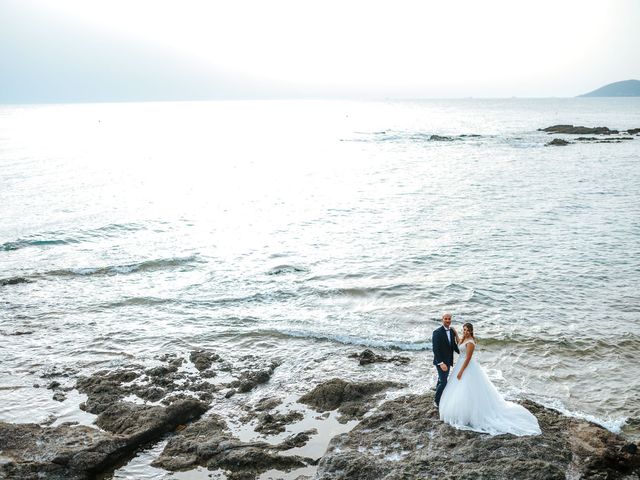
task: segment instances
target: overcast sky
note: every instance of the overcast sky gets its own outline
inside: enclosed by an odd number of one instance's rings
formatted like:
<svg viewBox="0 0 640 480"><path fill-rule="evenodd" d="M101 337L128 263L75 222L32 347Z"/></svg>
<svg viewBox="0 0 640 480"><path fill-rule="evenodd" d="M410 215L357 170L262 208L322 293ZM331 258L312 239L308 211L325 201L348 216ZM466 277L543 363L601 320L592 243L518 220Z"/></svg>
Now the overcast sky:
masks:
<svg viewBox="0 0 640 480"><path fill-rule="evenodd" d="M449 97L512 97L576 96L615 81L640 77L640 0L489 0L301 1L104 0L0 0L0 102L28 102L229 98L330 97L430 98Z"/></svg>

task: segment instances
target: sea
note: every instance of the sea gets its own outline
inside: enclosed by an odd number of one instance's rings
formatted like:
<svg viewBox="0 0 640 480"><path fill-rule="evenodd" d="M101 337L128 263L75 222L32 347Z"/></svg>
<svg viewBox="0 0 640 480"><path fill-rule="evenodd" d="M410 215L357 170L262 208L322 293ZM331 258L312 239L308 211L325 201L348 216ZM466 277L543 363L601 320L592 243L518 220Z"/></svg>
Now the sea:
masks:
<svg viewBox="0 0 640 480"><path fill-rule="evenodd" d="M640 127L640 98L370 100L366 101L288 100L15 105L0 106L0 421L57 424L70 421L91 424L95 417L77 408L84 396L70 389L64 402L53 400L46 379L56 375L76 376L132 364L155 365L161 355L209 349L237 363L251 355L282 362L259 395L301 396L326 379L391 380L408 385L399 394L428 392L437 380L432 362L431 335L444 312L452 312L454 327L471 321L480 345L475 354L498 389L509 399L530 399L570 415L591 420L630 439L640 439L640 136L600 144L538 130L556 124L604 126L620 130ZM401 355L412 359L407 365L384 364L362 367L350 355L368 348L384 356ZM565 146L545 146L554 137L573 142ZM238 408L230 402L217 410Z"/></svg>

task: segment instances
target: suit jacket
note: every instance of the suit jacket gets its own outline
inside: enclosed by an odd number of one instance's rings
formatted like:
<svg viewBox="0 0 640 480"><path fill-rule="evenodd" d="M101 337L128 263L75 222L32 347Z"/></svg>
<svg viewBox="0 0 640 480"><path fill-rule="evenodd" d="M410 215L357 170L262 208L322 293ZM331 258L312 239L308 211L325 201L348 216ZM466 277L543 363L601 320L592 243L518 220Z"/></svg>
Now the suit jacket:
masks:
<svg viewBox="0 0 640 480"><path fill-rule="evenodd" d="M432 348L434 355L433 365L444 363L449 366L453 366L453 355L454 351L459 354L460 353L454 337L453 332L451 332L451 343L449 343L446 330L443 325L437 329L433 331L432 338Z"/></svg>

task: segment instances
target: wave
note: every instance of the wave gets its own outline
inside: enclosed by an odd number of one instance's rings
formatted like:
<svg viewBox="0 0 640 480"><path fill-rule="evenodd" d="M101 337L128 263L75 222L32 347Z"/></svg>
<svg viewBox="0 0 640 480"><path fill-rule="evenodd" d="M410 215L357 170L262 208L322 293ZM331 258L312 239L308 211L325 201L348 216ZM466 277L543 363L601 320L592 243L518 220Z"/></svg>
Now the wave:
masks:
<svg viewBox="0 0 640 480"><path fill-rule="evenodd" d="M138 224L133 223L129 224L110 224L94 229L90 229L71 233L63 231L53 231L32 235L12 241L6 242L0 245L0 251L12 251L30 247L43 247L74 244L104 238L115 237L120 236L122 232L129 232L144 229L145 227Z"/></svg>
<svg viewBox="0 0 640 480"><path fill-rule="evenodd" d="M560 401L554 400L556 401L539 401L540 404L547 408L556 410L566 416L584 420L597 424L614 433L619 434L622 432L622 428L626 425L629 419L628 417L616 417L602 418L589 414L568 409Z"/></svg>
<svg viewBox="0 0 640 480"><path fill-rule="evenodd" d="M259 330L248 333L249 335L270 336L281 338L300 338L321 341L326 341L349 345L377 348L389 350L412 351L416 351L431 350L431 342L409 342L401 340L391 340L373 339L355 336L335 334L325 334L314 332L291 330Z"/></svg>
<svg viewBox="0 0 640 480"><path fill-rule="evenodd" d="M414 284L395 284L393 285L367 287L343 287L327 289L316 289L313 293L321 297L348 296L352 297L389 296L395 296L403 294L403 293L415 291L419 287Z"/></svg>
<svg viewBox="0 0 640 480"><path fill-rule="evenodd" d="M199 259L196 255L185 257L179 257L149 260L130 264L96 267L67 268L54 270L43 273L35 273L24 276L0 279L0 286L14 285L24 283L29 283L49 277L77 277L126 274L137 272L145 272L183 266L188 266Z"/></svg>
<svg viewBox="0 0 640 480"><path fill-rule="evenodd" d="M0 279L0 286L15 285L25 283L32 283L32 281L34 281L24 277L9 277L11 278Z"/></svg>
<svg viewBox="0 0 640 480"><path fill-rule="evenodd" d="M308 270L302 267L298 267L293 265L281 265L274 267L267 272L268 275L277 275L291 273L296 273L307 272Z"/></svg>
<svg viewBox="0 0 640 480"><path fill-rule="evenodd" d="M440 142L462 141L468 139L472 139L476 140L484 136L475 133L471 133L452 135L448 135L417 131L406 131L384 130L386 131L364 132L355 132L359 137L344 139L340 141L365 142L379 142L400 143L409 142L413 143Z"/></svg>
<svg viewBox="0 0 640 480"><path fill-rule="evenodd" d="M197 260L197 256L193 255L186 257L177 257L162 259L157 259L122 265L99 267L69 268L50 271L44 274L48 276L79 276L127 274L136 272L151 271L187 265Z"/></svg>

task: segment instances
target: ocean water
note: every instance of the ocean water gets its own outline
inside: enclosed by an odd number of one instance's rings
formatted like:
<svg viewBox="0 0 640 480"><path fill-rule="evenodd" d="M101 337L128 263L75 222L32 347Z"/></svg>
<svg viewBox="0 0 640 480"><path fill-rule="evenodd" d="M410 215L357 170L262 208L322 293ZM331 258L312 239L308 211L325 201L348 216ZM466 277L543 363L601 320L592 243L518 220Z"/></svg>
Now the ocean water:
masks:
<svg viewBox="0 0 640 480"><path fill-rule="evenodd" d="M454 326L471 321L479 338L478 358L498 387L508 398L528 398L592 420L632 438L639 438L640 333L640 137L618 143L577 143L562 147L545 147L551 136L536 129L562 123L623 129L640 127L640 99L482 99L362 102L330 101L235 101L168 103L0 106L0 420L19 422L93 421L76 407L83 397L71 391L66 402L53 401L42 374L65 372L75 374L132 363L153 364L158 355L207 348L236 361L251 353L284 362L257 395L282 392L295 398L328 378L397 380L408 385L404 392L427 392L434 384L430 339L443 311L452 311ZM347 355L366 349L412 357L409 365L361 367ZM449 136L451 140L433 140L430 135ZM231 400L220 409L235 409Z"/></svg>

